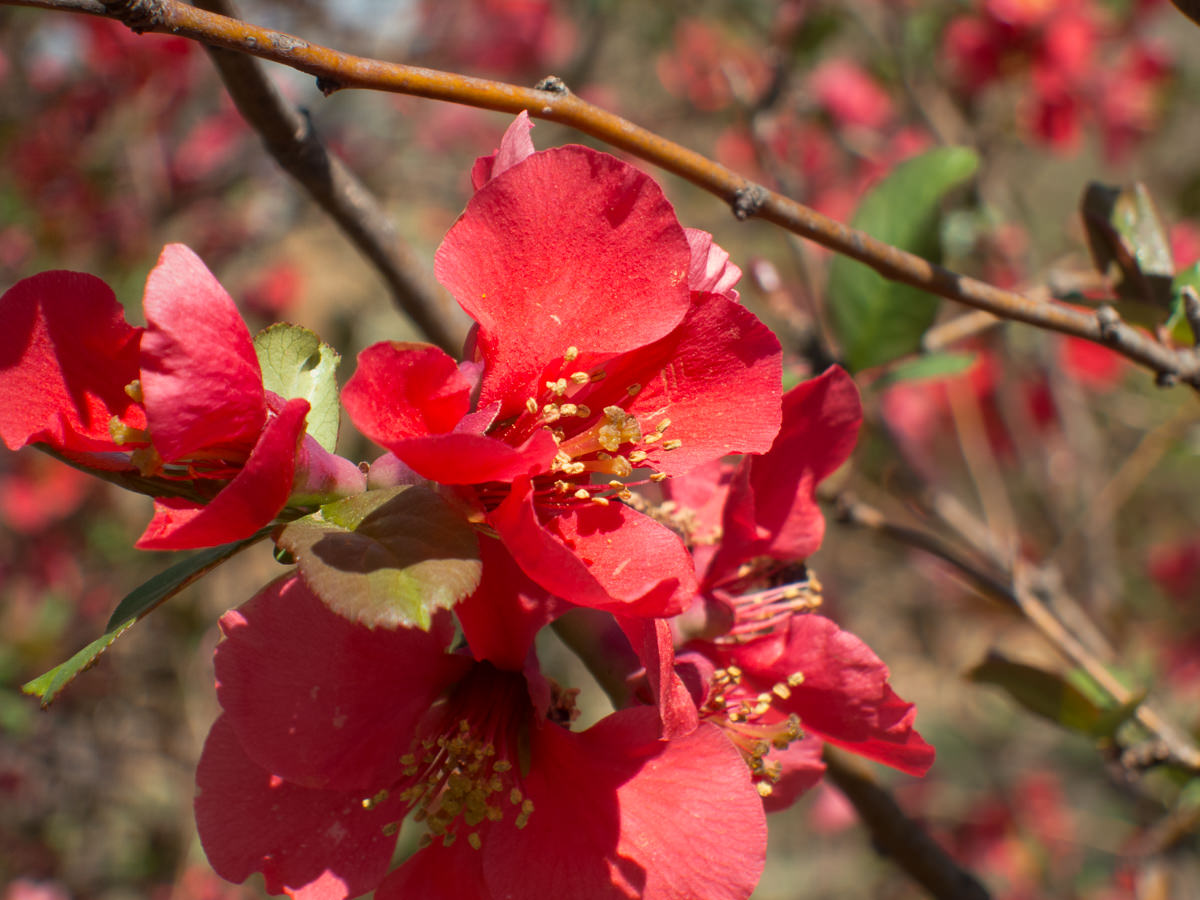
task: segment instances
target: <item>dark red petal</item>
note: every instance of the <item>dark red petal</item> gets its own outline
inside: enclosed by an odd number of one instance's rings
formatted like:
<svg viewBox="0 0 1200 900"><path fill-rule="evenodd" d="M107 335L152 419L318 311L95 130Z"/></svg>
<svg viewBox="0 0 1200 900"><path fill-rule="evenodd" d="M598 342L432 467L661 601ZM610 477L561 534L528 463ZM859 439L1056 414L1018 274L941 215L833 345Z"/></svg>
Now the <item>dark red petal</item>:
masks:
<svg viewBox="0 0 1200 900"><path fill-rule="evenodd" d="M486 435L455 433L397 441L385 445L401 460L424 478L444 484L472 484L493 481L509 482L518 477L528 476L547 471L559 447L547 429L541 429L516 448Z"/></svg>
<svg viewBox="0 0 1200 900"><path fill-rule="evenodd" d="M501 418L520 409L534 390L544 367L572 347L591 352L623 352L645 345L671 332L689 308L687 277L691 249L672 209L654 180L625 163L591 149L575 146L535 153L485 184L475 195L436 253L436 275L479 326L476 351L487 364L479 404L502 400Z"/></svg>
<svg viewBox="0 0 1200 900"><path fill-rule="evenodd" d="M218 697L247 754L261 766L290 781L315 787L372 791L400 776L399 757L408 750L416 723L438 695L470 665L470 659L445 654L454 627L448 615L438 616L428 633L416 629L372 630L336 615L320 602L297 575L288 576L269 585L250 601L221 618L225 639L215 651Z"/></svg>
<svg viewBox="0 0 1200 900"><path fill-rule="evenodd" d="M497 176L534 153L535 149L530 134L534 124L526 111L522 110L505 132L498 150L490 155L477 158L472 168L471 177L473 187L477 190L492 178Z"/></svg>
<svg viewBox="0 0 1200 900"><path fill-rule="evenodd" d="M657 741L658 723L654 710L645 707L615 712L581 735L548 725L533 733L532 766L524 784L535 808L525 829L495 827L485 836L482 850L485 877L494 896L520 900L560 897L581 900L636 897L646 900L746 900L757 882L765 861L766 829L763 808L743 759L723 733L707 724L678 740Z"/></svg>
<svg viewBox="0 0 1200 900"><path fill-rule="evenodd" d="M206 741L196 772L195 817L201 843L214 870L227 880L240 883L256 872L263 873L269 894L287 893L299 900L342 900L371 890L383 879L391 860L396 838L384 835L383 826L404 814L398 796L368 811L357 794L306 788L282 780L248 759L226 715L216 720Z"/></svg>
<svg viewBox="0 0 1200 900"><path fill-rule="evenodd" d="M888 668L863 641L820 615L795 615L790 621L786 635L761 639L741 646L732 655L733 660L762 685L772 685L799 671L805 680L791 690L791 696L779 708L799 714L803 729L860 754L912 774L923 775L933 763L934 751L914 729L915 706L900 699L888 684Z"/></svg>
<svg viewBox="0 0 1200 900"><path fill-rule="evenodd" d="M482 536L479 543L483 577L475 592L454 607L468 645L476 661L488 660L499 668L517 671L522 669L537 632L568 607L565 603L546 591L526 575L500 541Z"/></svg>
<svg viewBox="0 0 1200 900"><path fill-rule="evenodd" d="M148 325L141 344L141 381L152 442L165 461L177 460L205 447L251 448L260 435L267 412L261 372L249 331L228 294L195 253L182 244L167 245L147 280L143 301Z"/></svg>
<svg viewBox="0 0 1200 900"><path fill-rule="evenodd" d="M471 900L494 900L483 878L482 854L463 840L459 840L447 848L439 842L419 851L386 878L374 895L374 900Z"/></svg>
<svg viewBox="0 0 1200 900"><path fill-rule="evenodd" d="M752 313L722 295L697 295L685 320L672 336L627 357L618 378L643 385L626 409L637 416L646 434L669 419L661 440L648 446L648 465L667 474L679 474L730 453L758 453L767 451L779 431L782 366L779 340ZM683 442L677 449L667 450L673 440Z"/></svg>
<svg viewBox="0 0 1200 900"><path fill-rule="evenodd" d="M293 489L297 448L304 431L309 405L305 399L289 400L280 414L269 421L241 470L208 504L202 506L175 498L155 498L155 516L135 545L141 549L171 550L213 546L247 538L271 522L285 505Z"/></svg>
<svg viewBox="0 0 1200 900"><path fill-rule="evenodd" d="M103 281L88 274L52 270L20 281L0 297L0 437L11 450L37 441L59 449L98 452L116 449L108 430L114 415L133 428L145 428L144 412L125 392L125 387L138 378L138 347L141 331L128 325L113 293Z"/></svg>
<svg viewBox="0 0 1200 900"><path fill-rule="evenodd" d="M357 368L343 389L341 399L351 420L368 438L385 447L401 440L450 432L470 410L470 382L452 358L439 348L424 344L384 342L372 345L359 353Z"/></svg>
<svg viewBox="0 0 1200 900"><path fill-rule="evenodd" d="M661 723L661 738L668 739L682 737L695 729L699 723L699 716L695 700L676 671L672 629L665 619L649 619L618 616L617 621L646 670L646 678L658 706Z"/></svg>
<svg viewBox="0 0 1200 900"><path fill-rule="evenodd" d="M783 425L768 454L744 460L733 481L725 511L725 543L718 557L733 566L753 556L765 555L788 560L804 560L820 546L826 524L814 498L817 485L846 461L853 449L863 415L857 388L848 373L835 365L817 378L798 384L783 397Z"/></svg>
<svg viewBox="0 0 1200 900"><path fill-rule="evenodd" d="M692 561L677 535L645 515L617 503L606 507L591 505L563 512L540 522L527 481L523 480L488 518L523 571L546 589L574 604L634 616L667 617L678 614L691 602L697 588Z"/></svg>

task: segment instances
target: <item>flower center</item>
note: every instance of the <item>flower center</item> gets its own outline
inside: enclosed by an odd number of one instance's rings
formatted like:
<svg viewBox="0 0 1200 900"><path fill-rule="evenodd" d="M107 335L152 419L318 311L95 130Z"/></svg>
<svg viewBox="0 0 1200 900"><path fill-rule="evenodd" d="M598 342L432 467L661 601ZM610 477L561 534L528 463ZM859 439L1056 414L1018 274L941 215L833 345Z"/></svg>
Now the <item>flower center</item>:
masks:
<svg viewBox="0 0 1200 900"><path fill-rule="evenodd" d="M761 558L740 567L734 579L714 589L714 596L731 610L734 622L720 639L724 643L741 643L772 633L794 615L812 611L822 604L822 587L816 576L802 563L784 563L768 558Z"/></svg>
<svg viewBox="0 0 1200 900"><path fill-rule="evenodd" d="M803 682L803 674L797 671L768 691L753 695L743 681L743 671L734 664L713 673L709 694L700 711L701 718L721 727L741 753L749 768L758 793L764 798L770 795L782 772L782 766L769 758L772 750L783 750L803 735L799 718L795 713L785 713L775 707L776 701L789 699L792 689Z"/></svg>
<svg viewBox="0 0 1200 900"><path fill-rule="evenodd" d="M642 389L642 384L613 385L602 366L589 370L579 365L580 350L570 346L557 363L551 364L543 374L542 387L526 400L524 410L516 418L493 426L492 435L513 444L525 440L538 429L548 429L560 447L548 471L534 480L536 503L566 508L583 502L606 506L613 498L627 502L633 498L628 488L641 482L624 482L640 467L652 467L647 450L656 443L666 452L681 447L683 441L663 438L671 423L663 411L640 419L625 408ZM651 473L649 481L663 481L665 473Z"/></svg>
<svg viewBox="0 0 1200 900"><path fill-rule="evenodd" d="M445 701L434 708L401 761L403 777L400 797L415 820L426 827L420 846L426 846L439 839L448 847L462 835L471 847L478 849L482 846L481 825L501 821L511 812L517 829L525 827L534 807L521 788L521 742L529 727L532 710L523 675L501 671L487 663L476 664ZM369 809L386 799L390 792L385 790L362 802ZM385 833L395 833L401 824L398 820L385 827Z"/></svg>

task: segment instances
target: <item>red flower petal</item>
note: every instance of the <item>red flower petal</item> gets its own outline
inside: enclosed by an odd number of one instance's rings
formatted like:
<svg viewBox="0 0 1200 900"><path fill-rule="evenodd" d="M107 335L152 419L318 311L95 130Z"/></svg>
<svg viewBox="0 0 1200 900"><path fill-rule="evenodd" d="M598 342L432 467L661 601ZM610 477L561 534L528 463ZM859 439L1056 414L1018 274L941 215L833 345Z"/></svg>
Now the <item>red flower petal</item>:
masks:
<svg viewBox="0 0 1200 900"><path fill-rule="evenodd" d="M923 775L933 763L934 751L914 729L915 706L900 699L887 683L889 675L887 667L861 639L822 616L809 614L791 617L787 632L742 645L731 656L753 678L766 685L785 680L795 672L803 673L803 683L791 689L791 697L779 705L781 709L799 714L803 728L833 743L911 774Z"/></svg>
<svg viewBox="0 0 1200 900"><path fill-rule="evenodd" d="M471 484L492 481L509 482L521 476L530 476L547 470L559 447L547 430L541 429L519 446L514 447L484 435L456 433L393 442L385 446L407 465L425 478L444 484Z"/></svg>
<svg viewBox="0 0 1200 900"><path fill-rule="evenodd" d="M359 353L356 371L346 384L341 395L342 402L353 422L368 438L385 447L401 440L450 432L469 411L471 385L452 358L439 348L425 344L386 342L372 345Z"/></svg>
<svg viewBox="0 0 1200 900"><path fill-rule="evenodd" d="M657 704L662 725L660 736L664 739L672 739L684 736L694 730L700 722L695 700L676 671L673 637L670 625L665 619L649 619L618 616L617 621L646 670L646 678Z"/></svg>
<svg viewBox="0 0 1200 900"><path fill-rule="evenodd" d="M715 243L711 234L700 229L684 228L692 252L688 280L689 287L692 292L720 294L733 301L737 301L740 294L734 289L742 274L741 268L730 262L729 253Z"/></svg>
<svg viewBox="0 0 1200 900"><path fill-rule="evenodd" d="M145 286L144 303L148 326L141 343L141 379L152 442L165 461L177 460L206 447L250 449L258 438L267 414L261 371L249 333L231 298L195 253L182 244L172 244L165 247Z"/></svg>
<svg viewBox="0 0 1200 900"><path fill-rule="evenodd" d="M746 900L759 878L765 861L766 827L761 800L751 783L749 770L731 742L716 727L703 725L681 740L657 741L658 721L653 709L637 708L615 712L581 735L548 725L533 734L533 764L524 784L535 808L525 829L493 828L483 841L484 874L493 896L519 900L559 897L580 900L634 896L646 900L701 898L708 900Z"/></svg>
<svg viewBox="0 0 1200 900"><path fill-rule="evenodd" d="M217 720L209 734L197 768L195 814L200 839L212 868L226 880L241 883L255 872L263 872L268 893L287 893L299 900L344 900L372 889L383 879L391 860L396 839L383 834L383 825L403 815L403 804L397 796L368 811L354 794L306 788L288 783L255 764L246 755L226 715Z"/></svg>
<svg viewBox="0 0 1200 900"><path fill-rule="evenodd" d="M823 375L795 386L783 397L783 425L768 454L745 459L734 476L725 510L724 544L719 552L717 565L735 566L756 555L788 560L803 560L816 551L824 535L825 521L815 501L816 485L842 465L852 452L863 417L858 391L851 377L838 367L831 367Z"/></svg>
<svg viewBox="0 0 1200 900"><path fill-rule="evenodd" d="M109 432L109 421L115 416L133 428L145 428L144 412L125 392L125 387L138 377L138 346L141 330L128 325L112 291L99 279L83 273L52 271L21 280L0 297L0 435L11 450L33 442L45 442L58 449L91 452L112 451L115 447Z"/></svg>
<svg viewBox="0 0 1200 900"><path fill-rule="evenodd" d="M269 421L241 470L207 505L199 505L176 498L155 498L155 516L135 545L141 549L171 550L213 546L246 538L272 521L286 504L294 484L297 447L304 432L309 405L305 399L289 400L280 414Z"/></svg>
<svg viewBox="0 0 1200 900"><path fill-rule="evenodd" d="M469 647L476 660L488 660L501 669L521 671L537 632L567 608L563 602L547 592L529 578L499 541L491 538L481 538L479 543L483 577L474 594L456 604L455 609Z"/></svg>
<svg viewBox="0 0 1200 900"><path fill-rule="evenodd" d="M372 792L400 777L400 756L406 752L417 722L439 694L471 664L469 659L444 653L454 630L449 616L438 616L428 633L416 629L372 630L331 613L295 574L273 582L240 608L226 613L220 623L227 638L216 648L215 661L219 700L247 755L261 766L288 781L315 787Z"/></svg>
<svg viewBox="0 0 1200 900"><path fill-rule="evenodd" d="M534 153L535 149L531 137L531 131L534 125L527 112L522 110L505 132L498 150L490 155L477 158L472 169L471 178L473 187L478 190L488 181L497 176Z"/></svg>
<svg viewBox="0 0 1200 900"><path fill-rule="evenodd" d="M660 188L651 178L613 157L575 145L534 154L481 187L436 252L436 275L478 324L477 351L487 362L479 405L502 400L501 418L521 408L545 366L573 346L587 352L622 352L638 348L671 332L690 306L686 279L691 255L687 240Z"/></svg>
<svg viewBox="0 0 1200 900"><path fill-rule="evenodd" d="M649 466L669 474L681 474L696 466L731 453L759 453L767 451L780 429L781 351L778 339L752 313L720 294L696 295L685 320L671 336L626 358L637 370L608 373L622 384L637 381L643 385L626 409L640 419L644 433L669 419L663 439L647 447ZM667 450L673 440L682 442L676 449ZM638 371L646 372L648 377L638 377Z"/></svg>
<svg viewBox="0 0 1200 900"><path fill-rule="evenodd" d="M812 734L806 734L801 740L793 742L784 750L773 749L770 756L771 763L781 765L781 773L777 781L771 782L771 792L763 801L766 812L771 813L788 808L803 794L815 786L823 777L826 767L822 759L823 740Z"/></svg>
<svg viewBox="0 0 1200 900"><path fill-rule="evenodd" d="M668 617L680 613L691 601L697 588L691 557L673 532L646 516L619 503L607 507L591 506L566 511L543 524L538 519L527 480L514 485L511 495L488 517L514 558L526 573L548 591L576 604L634 616Z"/></svg>

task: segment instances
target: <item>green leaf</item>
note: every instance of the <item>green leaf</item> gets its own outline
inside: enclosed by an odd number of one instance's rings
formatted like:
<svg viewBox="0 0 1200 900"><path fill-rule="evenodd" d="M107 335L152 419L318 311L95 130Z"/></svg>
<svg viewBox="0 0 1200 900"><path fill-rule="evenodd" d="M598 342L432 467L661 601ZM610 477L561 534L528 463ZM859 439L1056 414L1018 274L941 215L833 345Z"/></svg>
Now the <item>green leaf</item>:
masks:
<svg viewBox="0 0 1200 900"><path fill-rule="evenodd" d="M417 627L428 630L435 610L449 607L475 590L481 577L478 542L472 525L431 488L420 484L372 491L322 506L318 512L285 526L277 543L295 556L307 585L336 613L372 628Z"/></svg>
<svg viewBox="0 0 1200 900"><path fill-rule="evenodd" d="M311 408L307 418L307 433L315 438L325 450L335 452L339 426L338 388L335 374L341 357L333 348L321 342L317 335L305 328L285 323L275 323L254 336L254 344L266 388L287 399L301 398L308 401Z"/></svg>
<svg viewBox="0 0 1200 900"><path fill-rule="evenodd" d="M207 549L177 563L150 579L123 598L110 618L103 635L89 644L66 661L22 686L23 692L38 697L43 708L48 707L75 677L95 663L98 658L119 637L154 608L180 592L205 574L268 534L270 529L265 529L243 541Z"/></svg>
<svg viewBox="0 0 1200 900"><path fill-rule="evenodd" d="M1112 186L1089 181L1080 204L1087 242L1096 269L1109 278L1117 295L1124 300L1156 307L1161 311L1169 305L1174 267L1169 238L1152 197L1143 183L1137 182L1123 186Z"/></svg>
<svg viewBox="0 0 1200 900"><path fill-rule="evenodd" d="M977 357L973 354L959 353L935 353L915 358L899 364L875 381L873 386L878 389L900 382L945 377L959 374L969 369L974 363Z"/></svg>
<svg viewBox="0 0 1200 900"><path fill-rule="evenodd" d="M1027 709L1070 730L1097 737L1111 724L1104 710L1068 681L1066 677L1025 664L1012 661L998 654L990 653L985 660L967 674L970 679L978 683L993 684L1003 689L1016 701Z"/></svg>
<svg viewBox="0 0 1200 900"><path fill-rule="evenodd" d="M889 281L864 264L839 255L832 264L827 292L832 327L842 347L845 363L853 371L886 363L919 349L921 338L936 316L940 298L898 282ZM978 165L978 156L968 148L939 148L904 162L867 194L854 217L853 226L880 240L919 255L934 262L940 261L940 204L945 194L971 177Z"/></svg>
<svg viewBox="0 0 1200 900"><path fill-rule="evenodd" d="M1188 285L1200 295L1200 261L1176 272L1171 285L1171 311L1166 326L1171 337L1178 345L1186 347L1194 346L1198 336L1194 336L1185 314L1182 297L1183 288Z"/></svg>

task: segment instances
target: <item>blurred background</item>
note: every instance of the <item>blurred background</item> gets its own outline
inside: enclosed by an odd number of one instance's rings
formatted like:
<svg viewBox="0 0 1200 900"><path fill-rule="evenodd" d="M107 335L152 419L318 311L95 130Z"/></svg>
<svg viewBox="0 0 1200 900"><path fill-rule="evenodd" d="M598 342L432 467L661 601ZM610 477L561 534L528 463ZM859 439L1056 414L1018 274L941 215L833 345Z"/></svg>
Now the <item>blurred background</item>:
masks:
<svg viewBox="0 0 1200 900"><path fill-rule="evenodd" d="M856 372L868 418L852 463L825 486L830 530L811 564L824 586L824 611L861 637L890 665L896 692L919 707L918 729L939 751L933 771L921 781L874 769L902 807L1001 900L1200 897L1200 792L1186 773L1128 756L1148 745L1132 724L1098 738L1031 710L974 670L992 653L1072 682L1071 666L1013 609L979 596L961 569L853 521L861 505L959 549L980 568L1032 576L1070 629L1186 734L1200 726L1200 423L1194 393L1156 388L1152 377L1096 345L983 319L944 303L926 349L955 351L936 378L879 366ZM939 145L972 146L983 160L976 179L948 199L939 234L948 266L1008 288L1081 302L1112 292L1090 261L1079 202L1089 180L1124 186L1140 180L1155 203L1175 273L1200 260L1200 30L1168 3L1154 0L752 0L646 4L623 0L362 0L340 3L258 0L240 5L243 17L348 52L530 85L555 73L575 92L845 222L866 192L903 160ZM0 896L5 900L208 900L259 896L261 885L229 886L210 872L196 839L191 810L194 763L216 711L211 665L217 618L281 570L265 548L257 546L140 622L44 712L19 687L99 636L119 599L174 559L131 549L151 506L31 451L0 454ZM142 283L165 242L182 241L197 251L237 301L253 331L279 318L309 327L342 352L344 380L359 349L379 338L422 339L392 302L381 279L307 195L279 169L232 105L202 47L174 37L134 34L112 21L32 9L0 8L0 290L45 269L85 270L106 279L138 323ZM410 277L431 287L433 252L470 195L470 163L494 149L512 117L408 97L348 90L324 99L309 76L268 66L269 78L381 201L416 262ZM742 299L780 334L792 382L840 358L826 287L831 254L762 222L737 223L718 199L653 169L685 224L710 230L743 269ZM771 822L770 860L756 899L923 897L923 892L877 852L843 795L824 784ZM533 131L539 149L585 138L544 122ZM544 653L595 696L586 676L548 636ZM341 453L357 460L379 453L345 428ZM1166 313L1141 309L1153 329Z"/></svg>

